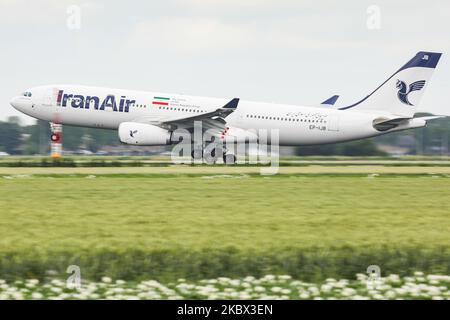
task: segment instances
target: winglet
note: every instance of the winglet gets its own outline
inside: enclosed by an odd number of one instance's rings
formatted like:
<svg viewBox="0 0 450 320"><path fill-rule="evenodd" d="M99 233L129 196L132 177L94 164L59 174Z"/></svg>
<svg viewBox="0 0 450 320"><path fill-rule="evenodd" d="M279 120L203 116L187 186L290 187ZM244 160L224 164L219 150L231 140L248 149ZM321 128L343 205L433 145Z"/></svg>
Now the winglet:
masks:
<svg viewBox="0 0 450 320"><path fill-rule="evenodd" d="M340 95L333 95L333 96L322 102L321 105L334 105L337 100L338 100L339 96Z"/></svg>
<svg viewBox="0 0 450 320"><path fill-rule="evenodd" d="M236 109L238 105L240 99L238 98L233 98L232 100L227 103L227 104L222 107L222 108L227 109Z"/></svg>

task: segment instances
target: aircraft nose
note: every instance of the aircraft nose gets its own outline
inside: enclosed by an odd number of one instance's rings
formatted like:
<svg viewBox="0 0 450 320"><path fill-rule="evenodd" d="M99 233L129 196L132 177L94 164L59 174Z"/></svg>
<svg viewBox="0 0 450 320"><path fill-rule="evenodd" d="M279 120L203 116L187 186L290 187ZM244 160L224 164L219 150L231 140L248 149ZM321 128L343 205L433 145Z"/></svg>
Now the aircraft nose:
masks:
<svg viewBox="0 0 450 320"><path fill-rule="evenodd" d="M30 106L31 108L32 103L31 99L28 98L23 96L19 96L12 98L10 101L11 106L20 111L22 111L28 109Z"/></svg>
<svg viewBox="0 0 450 320"><path fill-rule="evenodd" d="M10 105L14 107L15 108L17 108L19 104L18 97L15 97L10 100Z"/></svg>

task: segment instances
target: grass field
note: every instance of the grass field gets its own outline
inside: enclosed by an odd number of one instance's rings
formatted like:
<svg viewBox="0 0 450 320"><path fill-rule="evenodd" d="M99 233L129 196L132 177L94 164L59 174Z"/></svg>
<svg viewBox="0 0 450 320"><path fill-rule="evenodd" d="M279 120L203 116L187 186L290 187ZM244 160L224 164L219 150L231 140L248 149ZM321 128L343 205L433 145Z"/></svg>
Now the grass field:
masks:
<svg viewBox="0 0 450 320"><path fill-rule="evenodd" d="M50 273L65 278L65 270L70 263L80 265L84 277L95 280L105 276L129 280L155 279L167 281L183 278L195 280L226 276L262 276L269 273L290 275L305 280L322 280L329 277L352 278L357 273L364 273L368 265L378 264L384 273L407 275L417 271L450 275L450 179L446 167L401 168L377 167L379 175L367 174L372 171L359 166L352 169L315 167L285 168L277 176L259 176L256 168L240 171L235 168L192 167L144 168L121 168L114 171L101 171L115 168L0 168L0 274L2 279L45 278Z"/></svg>
<svg viewBox="0 0 450 320"><path fill-rule="evenodd" d="M9 156L5 157L0 157L0 168L36 168L40 167L44 168L48 167L85 168L100 168L107 167L111 168L150 167L155 167L159 168L170 167L173 163L170 156L65 156L60 159L53 159L49 157L39 156ZM402 167L412 166L423 167L446 167L450 168L450 157L446 156L412 156L390 157L367 157L317 156L293 157L283 156L278 159L278 165L282 167L301 167L314 165L339 167L350 166L379 166ZM248 166L248 161L251 159L240 158L235 166L243 168ZM188 157L183 160L184 163L190 163L191 159ZM225 165L219 159L217 165ZM195 163L198 168L201 164ZM262 163L257 166L264 166Z"/></svg>

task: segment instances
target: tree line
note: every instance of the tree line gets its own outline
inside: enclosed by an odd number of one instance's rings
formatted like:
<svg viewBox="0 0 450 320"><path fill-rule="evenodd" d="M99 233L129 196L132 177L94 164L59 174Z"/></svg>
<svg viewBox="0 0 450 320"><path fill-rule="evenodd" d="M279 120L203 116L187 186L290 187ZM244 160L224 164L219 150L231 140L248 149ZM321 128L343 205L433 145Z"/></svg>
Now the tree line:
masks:
<svg viewBox="0 0 450 320"><path fill-rule="evenodd" d="M11 117L6 121L0 123L0 150L12 155L19 154L29 155L36 154L48 154L51 133L49 123L44 121L38 120L36 124L23 126L17 117ZM85 128L70 126L63 126L63 149L73 151L81 149L96 152L103 146L108 145L119 145L120 143L117 135L117 131L113 130L90 128Z"/></svg>
<svg viewBox="0 0 450 320"><path fill-rule="evenodd" d="M377 156L386 154L383 147L404 148L407 154L420 154L441 155L449 153L450 130L450 118L444 118L428 122L427 126L423 128L392 133L374 138L336 144L313 146L305 146L294 148L296 155L335 155L358 156ZM12 155L21 154L25 155L40 154L48 154L50 137L50 127L48 122L38 120L34 125L22 125L18 117L11 117L6 121L0 121L0 152L5 152ZM96 152L103 146L116 146L120 144L116 130L63 126L63 149L74 151L81 149Z"/></svg>

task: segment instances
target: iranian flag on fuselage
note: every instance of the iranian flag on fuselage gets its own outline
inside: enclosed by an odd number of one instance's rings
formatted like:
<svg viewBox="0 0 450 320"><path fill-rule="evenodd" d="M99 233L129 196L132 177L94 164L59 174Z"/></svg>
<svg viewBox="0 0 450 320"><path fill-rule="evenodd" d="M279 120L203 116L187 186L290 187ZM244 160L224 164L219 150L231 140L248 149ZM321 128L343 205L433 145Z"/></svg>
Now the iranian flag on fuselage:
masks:
<svg viewBox="0 0 450 320"><path fill-rule="evenodd" d="M153 105L163 105L167 106L169 104L170 98L168 97L155 96L152 102Z"/></svg>

